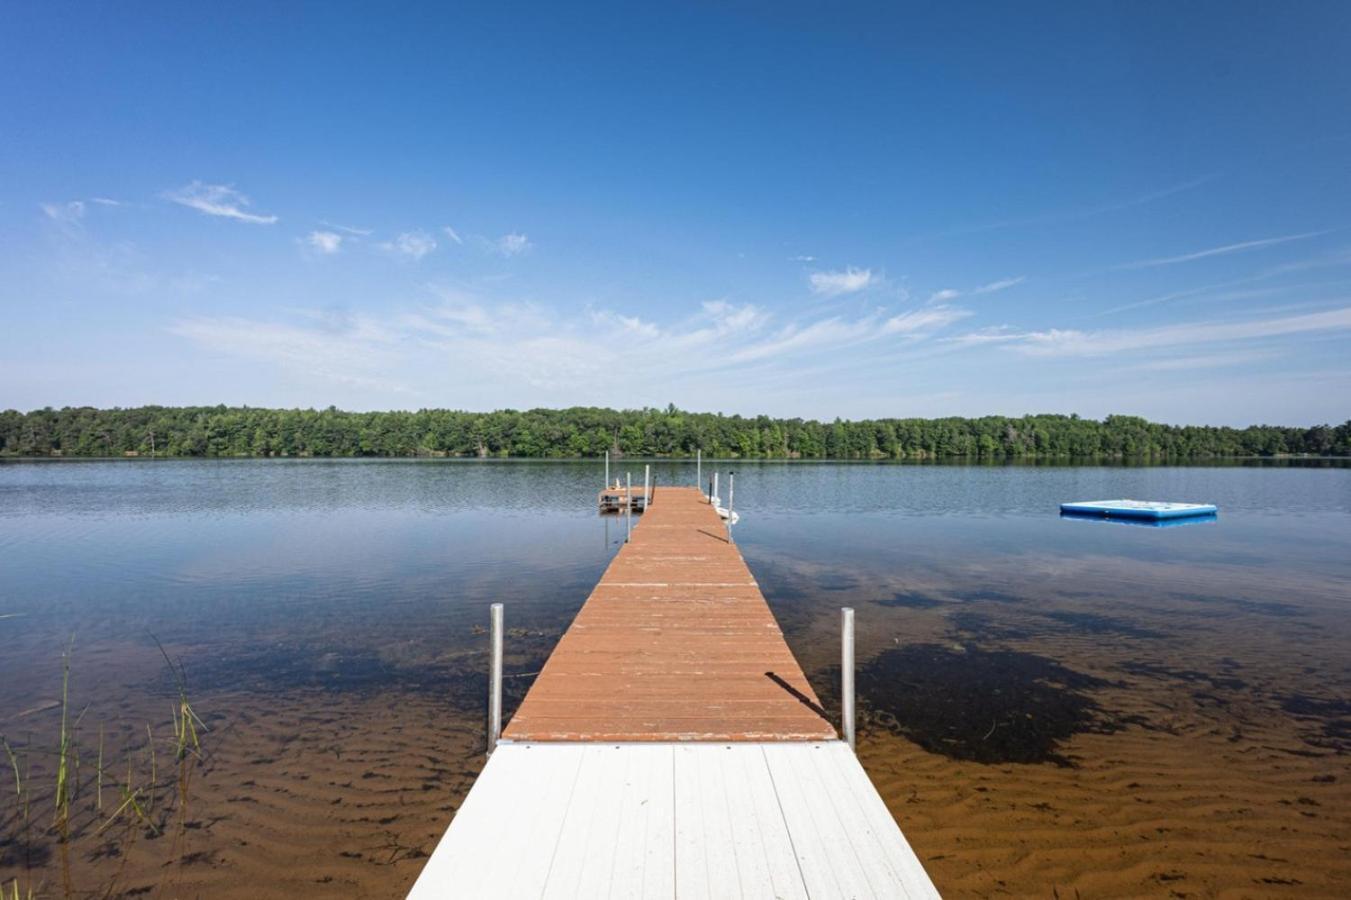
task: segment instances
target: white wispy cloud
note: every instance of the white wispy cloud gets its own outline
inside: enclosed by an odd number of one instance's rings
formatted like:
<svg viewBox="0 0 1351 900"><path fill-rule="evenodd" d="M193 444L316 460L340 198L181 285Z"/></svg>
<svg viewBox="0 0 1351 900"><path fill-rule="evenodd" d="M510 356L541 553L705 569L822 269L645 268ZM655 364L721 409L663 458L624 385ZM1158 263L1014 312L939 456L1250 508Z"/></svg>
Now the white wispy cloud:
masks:
<svg viewBox="0 0 1351 900"><path fill-rule="evenodd" d="M453 227L447 225L442 227L442 231L450 241L458 245L462 245L464 243L462 238Z"/></svg>
<svg viewBox="0 0 1351 900"><path fill-rule="evenodd" d="M1344 248L1312 258L1280 264L1263 270L1254 275L1172 292L1109 308L1096 315L1103 316L1188 298L1201 298L1208 302L1246 298L1303 289L1311 285L1286 285L1270 288L1245 291L1228 291L1224 290L1310 270L1351 265L1351 248Z"/></svg>
<svg viewBox="0 0 1351 900"><path fill-rule="evenodd" d="M340 251L344 238L340 233L316 230L311 232L305 239L306 244L319 253L329 255L335 254Z"/></svg>
<svg viewBox="0 0 1351 900"><path fill-rule="evenodd" d="M903 334L914 335L936 331L971 315L970 311L949 305L913 310L886 319L882 326L883 334Z"/></svg>
<svg viewBox="0 0 1351 900"><path fill-rule="evenodd" d="M992 293L1004 290L1015 286L1025 281L1025 276L1019 276L995 281L976 288L971 291L971 295L980 295Z"/></svg>
<svg viewBox="0 0 1351 900"><path fill-rule="evenodd" d="M1217 172L1127 198L1103 204L1039 214L1027 217L954 228L940 232L935 236L949 236L974 233L1009 228L1055 224L1083 220L1130 209L1148 204L1192 190L1218 178L1222 174Z"/></svg>
<svg viewBox="0 0 1351 900"><path fill-rule="evenodd" d="M322 220L319 224L328 228L335 229L350 235L361 237L368 237L374 233L372 229L354 227Z"/></svg>
<svg viewBox="0 0 1351 900"><path fill-rule="evenodd" d="M957 346L980 346L1015 342L1021 339L1027 332L1021 332L1008 325L1001 325L988 327L946 338L943 342Z"/></svg>
<svg viewBox="0 0 1351 900"><path fill-rule="evenodd" d="M83 201L76 200L60 203L41 203L39 207L48 219L62 225L74 225L84 218L87 209Z"/></svg>
<svg viewBox="0 0 1351 900"><path fill-rule="evenodd" d="M1346 247L1305 260L1298 260L1275 266L1259 273L1258 278L1276 277L1293 272L1301 272L1313 269L1351 265L1351 247Z"/></svg>
<svg viewBox="0 0 1351 900"><path fill-rule="evenodd" d="M125 205L122 201L104 197L91 197L90 202L104 206L115 207L119 207Z"/></svg>
<svg viewBox="0 0 1351 900"><path fill-rule="evenodd" d="M1133 367L1139 370L1153 372L1183 371L1232 367L1241 365L1245 366L1277 358L1279 354L1268 352L1237 352L1203 355L1190 355L1181 357L1152 360Z"/></svg>
<svg viewBox="0 0 1351 900"><path fill-rule="evenodd" d="M498 253L506 257L513 257L528 252L534 246L526 234L513 232L503 235L492 242L495 249Z"/></svg>
<svg viewBox="0 0 1351 900"><path fill-rule="evenodd" d="M408 390L405 384L384 375L398 361L398 351L393 345L394 335L379 323L366 317L317 312L307 317L315 324L301 325L256 320L239 317L194 317L174 323L168 331L213 351L250 360L276 364L293 373L362 388L403 393Z"/></svg>
<svg viewBox="0 0 1351 900"><path fill-rule="evenodd" d="M956 289L948 288L937 291L930 295L928 303L935 304L948 303L967 294L974 296L994 293L1014 286L1023 282L1026 277L1019 276L996 281L979 286L966 292Z"/></svg>
<svg viewBox="0 0 1351 900"><path fill-rule="evenodd" d="M1055 328L1036 331L1020 331L1006 327L982 330L954 337L952 341L963 345L1002 344L1023 355L1039 357L1084 357L1105 356L1127 352L1160 350L1199 345L1257 340L1288 335L1351 330L1351 306L1314 313L1233 321L1202 321L1141 328L1088 331Z"/></svg>
<svg viewBox="0 0 1351 900"><path fill-rule="evenodd" d="M211 184L195 180L189 184L165 195L168 200L212 216L222 217L253 224L275 224L278 220L278 216L252 213L246 210L251 204L250 199L229 185Z"/></svg>
<svg viewBox="0 0 1351 900"><path fill-rule="evenodd" d="M437 243L431 235L423 231L411 231L398 234L393 240L380 244L381 248L389 252L417 261L428 255L436 249Z"/></svg>
<svg viewBox="0 0 1351 900"><path fill-rule="evenodd" d="M770 314L765 310L752 304L737 306L722 300L702 302L701 307L702 313L712 324L715 332L720 335L738 332L745 332L760 329L770 321Z"/></svg>
<svg viewBox="0 0 1351 900"><path fill-rule="evenodd" d="M925 341L969 313L954 307L925 307L900 311L877 308L860 315L799 316L779 321L762 306L710 300L667 322L613 309L589 309L581 316L522 302L496 302L459 290L436 290L435 301L379 316L332 316L301 312L299 321L246 320L234 317L200 317L177 322L172 332L218 352L269 361L294 372L378 382L384 379L444 392L458 371L477 371L488 390L543 392L542 398L569 396L571 403L613 391L615 371L624 371L626 389L661 392L675 384L714 383L734 368L741 385L751 378L785 383L802 379L803 366L820 364L847 350L855 360L869 355L882 361Z"/></svg>
<svg viewBox="0 0 1351 900"><path fill-rule="evenodd" d="M660 335L661 329L653 322L645 321L638 317L625 315L609 311L592 310L590 314L591 321L594 325L616 331L626 338L636 337L649 338L655 338Z"/></svg>
<svg viewBox="0 0 1351 900"><path fill-rule="evenodd" d="M799 262L812 262L816 261L817 257L810 255L796 255L789 257L790 261Z"/></svg>
<svg viewBox="0 0 1351 900"><path fill-rule="evenodd" d="M1113 266L1112 270L1130 270L1179 264L1207 258L1258 249L1310 238L1327 233L1326 231L1317 231L1242 242L1219 246L1179 255L1131 262Z"/></svg>
<svg viewBox="0 0 1351 900"><path fill-rule="evenodd" d="M851 266L843 270L832 270L812 272L809 276L809 283L812 291L823 296L836 296L861 291L879 283L881 278L870 269L855 268Z"/></svg>

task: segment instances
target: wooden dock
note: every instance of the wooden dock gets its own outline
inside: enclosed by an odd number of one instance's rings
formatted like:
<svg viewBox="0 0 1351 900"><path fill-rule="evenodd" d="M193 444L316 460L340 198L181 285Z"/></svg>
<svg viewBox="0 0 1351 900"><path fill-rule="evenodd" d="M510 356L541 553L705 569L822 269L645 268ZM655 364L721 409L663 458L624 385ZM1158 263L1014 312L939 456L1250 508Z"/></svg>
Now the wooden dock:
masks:
<svg viewBox="0 0 1351 900"><path fill-rule="evenodd" d="M697 488L662 488L547 661L409 897L840 897L925 898L938 894L848 745L838 740L725 525Z"/></svg>
<svg viewBox="0 0 1351 900"><path fill-rule="evenodd" d="M608 486L600 491L598 495L598 508L601 513L622 513L627 508L633 511L643 511L649 503L652 489L632 488L617 484L613 487Z"/></svg>

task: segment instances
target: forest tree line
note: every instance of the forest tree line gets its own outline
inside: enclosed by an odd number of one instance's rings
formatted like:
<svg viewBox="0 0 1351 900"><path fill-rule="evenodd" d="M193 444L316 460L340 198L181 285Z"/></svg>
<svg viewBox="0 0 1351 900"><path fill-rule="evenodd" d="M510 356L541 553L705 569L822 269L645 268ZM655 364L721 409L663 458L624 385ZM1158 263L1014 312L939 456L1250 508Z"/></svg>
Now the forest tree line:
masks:
<svg viewBox="0 0 1351 900"><path fill-rule="evenodd" d="M1290 427L1255 425L1244 428L1166 425L1131 416L1110 416L1101 421L1063 415L963 418L892 418L835 422L686 412L676 408L625 410L582 407L482 413L432 409L409 412L349 412L337 410L151 406L107 409L80 407L0 412L0 456L125 457L405 457L428 456L557 458L601 456L607 450L616 455L687 457L700 450L708 457L812 459L1061 458L1153 458L1174 460L1293 454L1351 456L1351 421L1336 426Z"/></svg>

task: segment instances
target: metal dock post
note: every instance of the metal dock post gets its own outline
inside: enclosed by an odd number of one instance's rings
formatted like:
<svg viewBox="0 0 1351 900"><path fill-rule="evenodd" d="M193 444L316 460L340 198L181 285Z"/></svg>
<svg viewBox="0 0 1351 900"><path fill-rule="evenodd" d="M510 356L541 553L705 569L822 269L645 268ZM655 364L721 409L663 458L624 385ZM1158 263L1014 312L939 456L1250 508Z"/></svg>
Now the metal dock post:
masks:
<svg viewBox="0 0 1351 900"><path fill-rule="evenodd" d="M491 636L487 753L491 755L496 747L502 731L502 685L503 641L503 603L495 603L490 606Z"/></svg>
<svg viewBox="0 0 1351 900"><path fill-rule="evenodd" d="M855 685L854 609L846 607L842 609L841 680L841 711L843 736L852 751L856 745L855 720Z"/></svg>
<svg viewBox="0 0 1351 900"><path fill-rule="evenodd" d="M734 473L729 473L729 490L727 524L728 541L731 542L734 520Z"/></svg>

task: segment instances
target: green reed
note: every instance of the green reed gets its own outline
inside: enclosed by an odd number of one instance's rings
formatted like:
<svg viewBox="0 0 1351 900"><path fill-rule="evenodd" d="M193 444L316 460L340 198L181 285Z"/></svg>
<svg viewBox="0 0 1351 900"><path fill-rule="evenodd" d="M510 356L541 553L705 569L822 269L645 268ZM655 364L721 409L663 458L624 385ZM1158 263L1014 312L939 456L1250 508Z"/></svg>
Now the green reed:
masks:
<svg viewBox="0 0 1351 900"><path fill-rule="evenodd" d="M206 759L202 736L210 731L191 705L183 663L175 663L158 640L154 639L174 678L176 695L171 711L171 735L157 735L155 725L144 724L144 745L125 748L125 777L109 766L109 730L99 722L96 747L82 746L80 729L89 707L77 711L72 704L72 674L73 640L62 653L60 716L53 743L35 742L31 735L21 743L0 734L0 749L13 780L13 795L6 789L0 792L0 836L12 831L11 846L22 850L14 859L28 874L27 897L34 896L34 878L43 872L32 867L36 852L44 843L54 845L63 896L114 895L133 844L142 833L151 840L164 834L164 824L176 815L179 823L177 838L163 849L172 856L164 864L182 858L192 773ZM93 890L85 884L77 891L72 859L98 859L118 859L113 873L105 868L95 876L103 883ZM18 878L7 886L0 882L0 900L25 900ZM166 747L176 763L174 775L166 779L159 748ZM32 810L51 809L49 824L32 821ZM105 787L111 787L115 796L105 809ZM118 730L130 741L140 729ZM95 761L93 774L87 772L91 756Z"/></svg>

